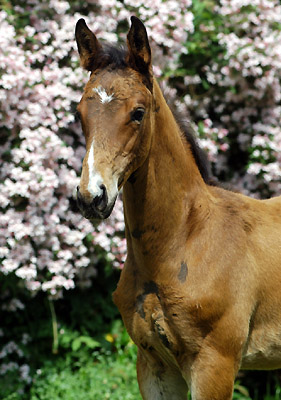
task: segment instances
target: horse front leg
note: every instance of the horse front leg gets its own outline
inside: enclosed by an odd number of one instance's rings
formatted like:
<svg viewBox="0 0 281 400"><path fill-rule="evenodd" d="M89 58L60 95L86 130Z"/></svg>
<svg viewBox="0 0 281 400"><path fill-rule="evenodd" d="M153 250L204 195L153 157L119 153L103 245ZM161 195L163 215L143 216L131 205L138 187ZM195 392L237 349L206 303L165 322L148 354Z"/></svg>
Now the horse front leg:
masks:
<svg viewBox="0 0 281 400"><path fill-rule="evenodd" d="M179 371L168 366L159 360L153 360L148 356L147 358L139 348L138 352L137 363L137 374L140 391L143 399L146 400L187 400L188 387L180 372Z"/></svg>
<svg viewBox="0 0 281 400"><path fill-rule="evenodd" d="M228 354L223 355L213 349L205 349L200 351L192 365L192 366L188 374L192 400L232 400L234 382L236 371L235 363L232 358L227 355Z"/></svg>

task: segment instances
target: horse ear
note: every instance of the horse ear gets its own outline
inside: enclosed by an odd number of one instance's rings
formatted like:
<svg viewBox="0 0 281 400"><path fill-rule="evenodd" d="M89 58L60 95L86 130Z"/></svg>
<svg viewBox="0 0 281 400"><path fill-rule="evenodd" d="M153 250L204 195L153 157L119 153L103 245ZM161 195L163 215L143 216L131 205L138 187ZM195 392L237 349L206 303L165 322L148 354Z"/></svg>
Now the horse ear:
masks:
<svg viewBox="0 0 281 400"><path fill-rule="evenodd" d="M151 51L146 30L144 25L137 17L131 16L131 27L127 35L128 55L127 61L130 67L141 73L145 77L147 82L150 89L152 89L152 74L151 55Z"/></svg>
<svg viewBox="0 0 281 400"><path fill-rule="evenodd" d="M99 51L102 47L98 40L92 31L88 27L85 22L85 20L81 18L78 21L76 25L75 34L76 41L77 43L81 66L85 69L89 71L93 71L94 61L96 56Z"/></svg>

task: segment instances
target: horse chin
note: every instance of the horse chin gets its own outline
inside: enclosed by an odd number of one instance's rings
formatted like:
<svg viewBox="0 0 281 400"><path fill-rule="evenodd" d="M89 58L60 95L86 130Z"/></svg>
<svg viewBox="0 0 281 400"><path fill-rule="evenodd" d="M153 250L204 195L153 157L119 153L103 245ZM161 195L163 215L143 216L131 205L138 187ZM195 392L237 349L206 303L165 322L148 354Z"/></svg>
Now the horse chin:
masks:
<svg viewBox="0 0 281 400"><path fill-rule="evenodd" d="M95 210L91 210L87 213L88 212L84 213L84 217L89 220L95 222L104 220L108 218L111 214L115 204L117 197L117 195L110 204L102 211Z"/></svg>

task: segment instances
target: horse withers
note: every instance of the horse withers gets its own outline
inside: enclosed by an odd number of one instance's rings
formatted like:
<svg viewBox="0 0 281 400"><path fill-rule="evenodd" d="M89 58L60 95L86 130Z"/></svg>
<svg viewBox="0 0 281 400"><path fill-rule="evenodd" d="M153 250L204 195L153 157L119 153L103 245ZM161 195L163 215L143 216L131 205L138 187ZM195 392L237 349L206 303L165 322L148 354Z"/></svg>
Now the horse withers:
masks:
<svg viewBox="0 0 281 400"><path fill-rule="evenodd" d="M185 134L174 118L152 73L151 52L145 27L136 17L132 17L125 50L106 44L101 44L81 18L76 25L76 38L82 66L91 73L78 108L86 141L86 153L83 163L80 186L77 194L78 206L87 219L104 219L110 215L119 191L123 187L123 193L127 246L127 257L114 298L129 334L138 347L137 373L141 396L147 400L185 400L189 388L193 400L228 400L232 398L234 379L239 369L273 369L281 367L281 198L260 201L211 185L204 159L190 133Z"/></svg>

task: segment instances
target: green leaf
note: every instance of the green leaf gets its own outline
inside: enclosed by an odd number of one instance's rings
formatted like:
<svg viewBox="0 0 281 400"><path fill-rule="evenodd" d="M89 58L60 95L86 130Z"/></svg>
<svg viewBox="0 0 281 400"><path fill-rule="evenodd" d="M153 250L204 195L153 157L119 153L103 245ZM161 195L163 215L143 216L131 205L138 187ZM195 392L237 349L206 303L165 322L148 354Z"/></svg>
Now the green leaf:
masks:
<svg viewBox="0 0 281 400"><path fill-rule="evenodd" d="M74 351L78 351L82 345L83 344L87 346L88 348L93 349L100 347L100 343L97 341L88 336L81 336L73 340L72 345L72 350Z"/></svg>

